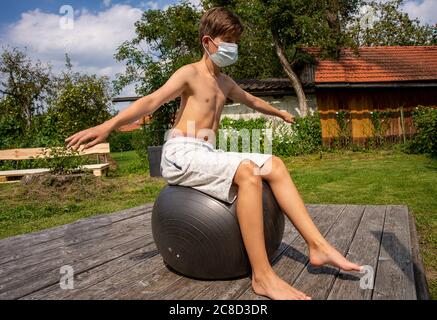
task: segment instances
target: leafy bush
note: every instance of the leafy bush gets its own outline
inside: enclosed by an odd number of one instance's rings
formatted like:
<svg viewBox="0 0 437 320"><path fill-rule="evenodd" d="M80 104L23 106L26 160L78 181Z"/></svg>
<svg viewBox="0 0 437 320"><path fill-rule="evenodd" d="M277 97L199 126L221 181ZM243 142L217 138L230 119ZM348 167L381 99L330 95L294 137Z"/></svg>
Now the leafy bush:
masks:
<svg viewBox="0 0 437 320"><path fill-rule="evenodd" d="M21 128L15 117L11 114L6 114L0 117L0 149L7 149L12 148L20 137Z"/></svg>
<svg viewBox="0 0 437 320"><path fill-rule="evenodd" d="M414 127L415 125L416 132L412 138L408 143L405 149L406 152L411 153L419 153L428 154L433 157L437 157L437 109L431 107L427 107L419 106L412 112Z"/></svg>
<svg viewBox="0 0 437 320"><path fill-rule="evenodd" d="M135 130L135 131L126 132L114 131L110 134L107 140L108 143L110 144L111 152L117 152L130 151L134 150L133 141L132 141L134 134L134 132L139 130Z"/></svg>
<svg viewBox="0 0 437 320"><path fill-rule="evenodd" d="M260 140L260 152L264 152L266 130L271 130L272 148L272 153L279 156L288 156L313 153L320 150L322 145L322 139L320 121L320 117L318 113L314 113L305 117L296 117L294 123L290 124L283 121L282 119L276 118L267 119L266 117L261 117L256 119L244 120L234 120L224 117L221 122L220 128L225 130L225 135L230 136L237 134L243 129L248 129L249 131L252 143L255 136L253 133L260 131L260 135L258 139ZM242 139L239 139L238 147L238 151L242 153ZM227 141L227 147L229 148L230 141ZM258 152L256 149L251 151Z"/></svg>
<svg viewBox="0 0 437 320"><path fill-rule="evenodd" d="M149 165L148 160L148 146L158 146L164 144L160 141L164 141L164 136L167 129L154 129L149 126L150 125L144 124L140 130L136 130L132 132L132 144L133 148L136 152L147 169Z"/></svg>
<svg viewBox="0 0 437 320"><path fill-rule="evenodd" d="M43 148L43 155L39 156L35 158L35 165L39 168L46 168L50 169L50 172L56 174L70 174L70 173L83 171L80 166L91 163L89 157L85 156L80 156L79 157L80 153L64 147L52 147L48 148Z"/></svg>
<svg viewBox="0 0 437 320"><path fill-rule="evenodd" d="M235 120L227 117L224 117L221 121L219 127L219 133L216 139L216 144L217 148L221 148L226 151L249 152L264 152L265 133L267 120L263 117L248 120L240 119ZM255 150L252 148L256 145L254 139L258 139L260 150ZM243 140L246 141L246 138L250 146L243 146ZM243 135L247 134L247 138ZM237 144L234 147L233 143Z"/></svg>
<svg viewBox="0 0 437 320"><path fill-rule="evenodd" d="M335 116L336 122L338 126L338 131L336 136L332 139L333 141L332 145L336 149L349 148L353 148L355 147L352 141L352 127L351 125L352 117L351 113L347 111L342 110L338 112L337 111Z"/></svg>
<svg viewBox="0 0 437 320"><path fill-rule="evenodd" d="M295 123L289 124L282 121L274 132L273 139L273 153L277 155L286 156L293 156L305 154L310 154L321 150L322 144L322 134L320 122L320 116L318 112L316 112L305 117L295 117Z"/></svg>

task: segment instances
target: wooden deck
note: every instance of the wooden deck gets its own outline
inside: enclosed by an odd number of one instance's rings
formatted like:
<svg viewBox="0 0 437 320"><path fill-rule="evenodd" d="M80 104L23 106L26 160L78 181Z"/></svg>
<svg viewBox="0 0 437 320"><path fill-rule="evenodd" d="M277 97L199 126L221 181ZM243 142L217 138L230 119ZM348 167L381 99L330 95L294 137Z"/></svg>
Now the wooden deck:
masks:
<svg viewBox="0 0 437 320"><path fill-rule="evenodd" d="M254 294L251 289L249 277L236 280L220 281L202 281L190 279L176 274L165 267L153 241L151 230L151 212L153 204L149 204L109 215L102 215L78 221L74 223L36 233L0 240L0 299L265 299ZM331 244L353 261L372 267L375 273L374 289L360 289L360 280L364 275L357 272L343 273L332 267L315 268L308 265L307 248L305 242L287 219L284 237L273 268L285 280L316 299L427 299L426 283L418 250L415 226L406 206L307 205L308 210L319 228ZM74 289L60 289L60 268L66 264L74 268Z"/></svg>

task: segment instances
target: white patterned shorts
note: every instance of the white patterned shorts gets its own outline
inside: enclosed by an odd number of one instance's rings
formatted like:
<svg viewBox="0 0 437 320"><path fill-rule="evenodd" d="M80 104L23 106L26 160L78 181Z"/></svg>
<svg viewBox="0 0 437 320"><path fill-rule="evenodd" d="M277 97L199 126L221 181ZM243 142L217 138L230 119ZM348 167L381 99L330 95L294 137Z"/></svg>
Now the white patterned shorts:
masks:
<svg viewBox="0 0 437 320"><path fill-rule="evenodd" d="M229 203L233 203L237 196L237 187L233 182L234 176L239 165L243 160L248 159L254 162L260 167L273 156L269 154L242 152L227 152L223 150L214 148L212 143L193 137L179 136L168 139L163 145L161 161L161 169L162 175L169 185L178 185L191 187L207 194L215 198Z"/></svg>

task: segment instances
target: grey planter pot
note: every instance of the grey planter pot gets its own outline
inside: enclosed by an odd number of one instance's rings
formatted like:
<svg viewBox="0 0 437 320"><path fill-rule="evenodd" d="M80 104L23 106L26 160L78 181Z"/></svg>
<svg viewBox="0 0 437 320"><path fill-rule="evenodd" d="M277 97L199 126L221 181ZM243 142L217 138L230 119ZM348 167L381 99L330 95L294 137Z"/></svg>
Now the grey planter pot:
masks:
<svg viewBox="0 0 437 320"><path fill-rule="evenodd" d="M162 149L163 145L159 146L148 146L148 158L150 170L150 176L153 177L162 177L162 175L160 165L161 161Z"/></svg>

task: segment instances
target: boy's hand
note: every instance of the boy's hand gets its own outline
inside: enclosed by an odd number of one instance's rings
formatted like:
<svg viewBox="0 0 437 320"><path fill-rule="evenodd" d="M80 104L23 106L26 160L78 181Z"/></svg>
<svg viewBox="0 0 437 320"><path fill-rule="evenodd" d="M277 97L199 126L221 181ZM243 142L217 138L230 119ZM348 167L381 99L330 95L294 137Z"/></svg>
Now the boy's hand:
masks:
<svg viewBox="0 0 437 320"><path fill-rule="evenodd" d="M88 142L84 147L82 151L91 147L99 143L104 142L109 135L111 131L107 127L102 124L76 133L64 140L68 142L67 149L73 146L72 149L75 151L84 143ZM91 142L87 141L92 140Z"/></svg>
<svg viewBox="0 0 437 320"><path fill-rule="evenodd" d="M294 121L294 116L287 112L288 111L283 110L279 111L281 112L281 118L285 121L289 123L293 123Z"/></svg>

